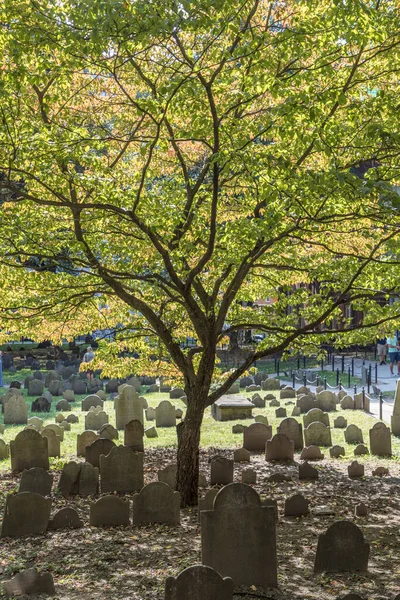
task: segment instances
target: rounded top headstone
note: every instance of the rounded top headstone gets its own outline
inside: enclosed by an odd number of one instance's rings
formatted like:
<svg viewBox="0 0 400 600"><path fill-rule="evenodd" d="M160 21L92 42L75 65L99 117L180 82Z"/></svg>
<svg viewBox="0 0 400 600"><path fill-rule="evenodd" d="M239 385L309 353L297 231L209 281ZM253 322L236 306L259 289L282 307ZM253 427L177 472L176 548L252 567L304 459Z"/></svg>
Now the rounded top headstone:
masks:
<svg viewBox="0 0 400 600"><path fill-rule="evenodd" d="M253 488L246 484L238 483L230 483L222 488L215 497L214 504L214 510L225 510L241 508L260 507L261 503L259 495Z"/></svg>

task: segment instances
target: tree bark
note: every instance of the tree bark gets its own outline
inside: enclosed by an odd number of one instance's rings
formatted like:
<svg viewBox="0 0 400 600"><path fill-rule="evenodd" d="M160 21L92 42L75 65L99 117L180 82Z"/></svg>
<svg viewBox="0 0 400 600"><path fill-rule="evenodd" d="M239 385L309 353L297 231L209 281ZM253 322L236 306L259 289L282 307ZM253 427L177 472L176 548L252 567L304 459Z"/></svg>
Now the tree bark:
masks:
<svg viewBox="0 0 400 600"><path fill-rule="evenodd" d="M207 397L203 398L200 394L188 399L188 403L186 415L184 421L178 425L177 430L178 434L177 471L177 489L181 495L181 507L197 505L198 493L199 459L199 450L201 426Z"/></svg>

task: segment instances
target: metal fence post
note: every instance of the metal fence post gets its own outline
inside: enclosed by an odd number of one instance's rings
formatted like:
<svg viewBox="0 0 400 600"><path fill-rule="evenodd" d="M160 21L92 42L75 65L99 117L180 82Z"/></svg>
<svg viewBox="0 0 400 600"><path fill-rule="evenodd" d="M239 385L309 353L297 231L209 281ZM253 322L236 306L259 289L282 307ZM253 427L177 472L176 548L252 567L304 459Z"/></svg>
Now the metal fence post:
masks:
<svg viewBox="0 0 400 600"><path fill-rule="evenodd" d="M382 420L383 408L383 394L384 393L380 392L379 397L380 406L379 407L379 416L380 420Z"/></svg>
<svg viewBox="0 0 400 600"><path fill-rule="evenodd" d="M279 377L280 367L280 362L278 358L276 365L276 369L277 377Z"/></svg>
<svg viewBox="0 0 400 600"><path fill-rule="evenodd" d="M365 388L363 385L362 390L362 405L364 411L365 409Z"/></svg>
<svg viewBox="0 0 400 600"><path fill-rule="evenodd" d="M295 389L295 382L296 378L294 370L292 374L292 379L293 389Z"/></svg>
<svg viewBox="0 0 400 600"><path fill-rule="evenodd" d="M324 390L328 389L327 388L327 379L325 375L323 382L324 382Z"/></svg>
<svg viewBox="0 0 400 600"><path fill-rule="evenodd" d="M348 385L349 389L351 385L351 369L352 368L348 367Z"/></svg>
<svg viewBox="0 0 400 600"><path fill-rule="evenodd" d="M339 383L340 374L339 369L337 369L336 374L336 385L340 384Z"/></svg>

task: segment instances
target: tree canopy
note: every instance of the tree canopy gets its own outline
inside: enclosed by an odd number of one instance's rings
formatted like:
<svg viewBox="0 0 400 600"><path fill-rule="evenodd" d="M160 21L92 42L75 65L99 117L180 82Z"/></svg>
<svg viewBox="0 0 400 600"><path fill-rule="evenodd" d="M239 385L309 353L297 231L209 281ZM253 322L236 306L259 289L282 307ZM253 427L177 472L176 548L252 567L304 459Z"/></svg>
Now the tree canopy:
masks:
<svg viewBox="0 0 400 600"><path fill-rule="evenodd" d="M0 275L3 284L0 313L3 335L27 334L39 339L69 337L99 328L120 328L115 342L104 345L95 357L104 374L153 373L182 379L188 398L187 424L194 420L259 358L292 349L314 350L321 341L334 339L341 344L374 338L380 326L389 329L400 314L398 306L387 301L399 293L399 197L394 189L398 181L400 32L398 2L394 1L228 0L168 1L73 0L38 2L23 0L5 0L0 8L3 65L0 86L0 187L4 200L1 208ZM220 377L215 349L229 332L250 328L266 332L266 338L230 376ZM340 309L344 302L365 314L356 330ZM256 311L249 303L269 297L275 301ZM197 339L197 347L184 350L181 343L188 335ZM139 359L120 357L122 348L137 352ZM194 498L193 482L183 502ZM52 268L39 268L42 260Z"/></svg>

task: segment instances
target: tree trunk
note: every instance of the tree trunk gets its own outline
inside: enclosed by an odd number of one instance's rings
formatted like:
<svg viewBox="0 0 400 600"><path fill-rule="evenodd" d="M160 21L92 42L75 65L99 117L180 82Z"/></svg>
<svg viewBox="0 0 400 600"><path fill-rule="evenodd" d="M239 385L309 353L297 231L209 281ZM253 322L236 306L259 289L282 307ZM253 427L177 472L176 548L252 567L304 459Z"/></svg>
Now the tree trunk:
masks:
<svg viewBox="0 0 400 600"><path fill-rule="evenodd" d="M178 425L178 443L177 462L178 466L177 477L177 489L181 495L181 507L197 505L198 491L199 461L199 455L200 433L206 399L199 394L196 397L188 398L188 403L186 415L184 421Z"/></svg>

